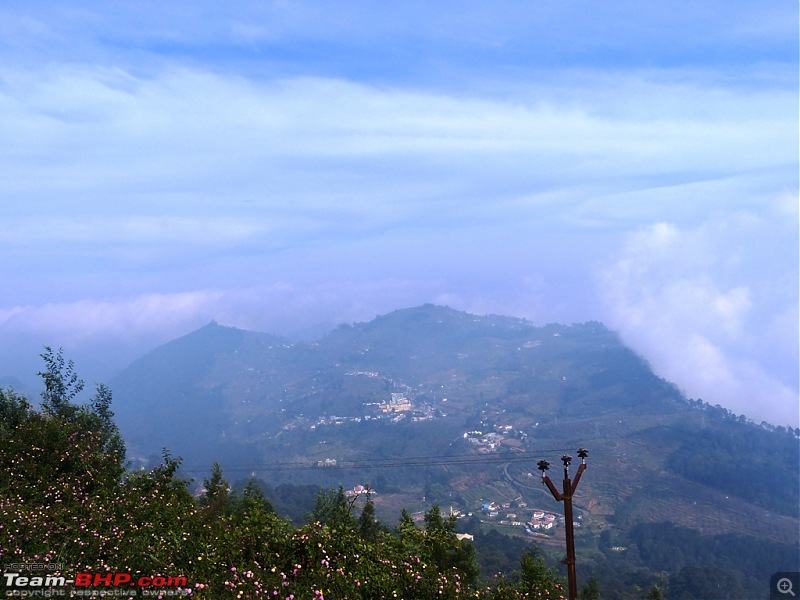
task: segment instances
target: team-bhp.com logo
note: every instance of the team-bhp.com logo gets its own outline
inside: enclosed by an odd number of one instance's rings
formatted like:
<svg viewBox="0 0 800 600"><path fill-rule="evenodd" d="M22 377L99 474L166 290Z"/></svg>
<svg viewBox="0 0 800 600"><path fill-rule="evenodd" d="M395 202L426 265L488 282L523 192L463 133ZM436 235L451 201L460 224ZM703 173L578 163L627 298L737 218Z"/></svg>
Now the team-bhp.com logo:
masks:
<svg viewBox="0 0 800 600"><path fill-rule="evenodd" d="M160 597L189 595L186 576L144 576L121 572L105 572L101 573L81 572L70 578L59 574L63 569L63 565L57 564L19 563L5 565L6 572L2 574L6 597L98 597L103 596L130 597L147 596ZM39 571L51 571L40 575Z"/></svg>

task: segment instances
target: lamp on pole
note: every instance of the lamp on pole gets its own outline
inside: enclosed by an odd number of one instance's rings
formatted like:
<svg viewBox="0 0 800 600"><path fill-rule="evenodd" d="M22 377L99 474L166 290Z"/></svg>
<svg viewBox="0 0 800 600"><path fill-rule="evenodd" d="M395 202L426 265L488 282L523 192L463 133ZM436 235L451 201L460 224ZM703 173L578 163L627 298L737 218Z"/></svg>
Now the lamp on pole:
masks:
<svg viewBox="0 0 800 600"><path fill-rule="evenodd" d="M545 460L538 461L538 468L542 474L542 481L547 487L556 501L564 503L564 511L566 535L566 558L561 562L567 566L568 576L569 600L577 600L576 562L574 536L574 530L572 498L581 477L586 468L586 458L589 452L584 448L579 448L577 453L581 459L581 463L576 474L574 481L570 479L569 468L573 458L567 454L561 457L564 470L564 476L562 489L560 493L546 473L549 469L550 463Z"/></svg>

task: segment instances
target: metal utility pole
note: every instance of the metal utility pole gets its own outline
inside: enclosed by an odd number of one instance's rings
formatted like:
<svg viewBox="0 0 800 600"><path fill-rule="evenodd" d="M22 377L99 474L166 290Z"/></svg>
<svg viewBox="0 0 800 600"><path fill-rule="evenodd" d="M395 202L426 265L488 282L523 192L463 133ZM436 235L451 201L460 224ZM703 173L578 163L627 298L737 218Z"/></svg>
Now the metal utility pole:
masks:
<svg viewBox="0 0 800 600"><path fill-rule="evenodd" d="M563 491L559 492L546 473L550 465L548 461L544 460L538 461L538 468L542 473L542 481L548 488L556 501L564 503L564 512L566 532L566 541L567 553L566 558L561 562L567 566L568 576L569 600L577 600L576 560L575 551L572 498L581 477L586 468L586 458L588 454L587 449L581 448L577 452L581 460L581 464L576 474L574 481L570 481L569 469L572 459L568 454L561 457L564 467Z"/></svg>

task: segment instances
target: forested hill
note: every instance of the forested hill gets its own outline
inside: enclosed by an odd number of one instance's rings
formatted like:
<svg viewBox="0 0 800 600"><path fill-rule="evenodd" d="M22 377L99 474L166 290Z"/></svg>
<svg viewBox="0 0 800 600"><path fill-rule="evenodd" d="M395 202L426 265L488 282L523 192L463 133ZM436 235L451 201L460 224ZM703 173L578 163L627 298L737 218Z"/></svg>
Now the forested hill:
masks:
<svg viewBox="0 0 800 600"><path fill-rule="evenodd" d="M132 364L113 384L120 423L133 442L163 443L171 440L190 456L173 424L181 422L183 431L203 429L205 444L225 437L245 441L271 434L299 418L310 422L325 416L370 416L364 405L384 400L391 392L403 393L433 410L448 408L449 417L479 417L485 407L513 410L519 417L547 422L557 418L602 415L621 410L634 410L639 414L673 413L686 408L682 396L673 386L655 376L643 360L622 345L614 334L598 323L536 327L526 320L493 316L479 317L443 307L429 305L395 312L366 323L340 327L314 343L295 343L267 334L242 331L213 323L163 346ZM150 423L153 411L165 417ZM186 441L197 440L192 433Z"/></svg>
<svg viewBox="0 0 800 600"><path fill-rule="evenodd" d="M542 492L534 466L541 457L557 463L559 455L583 445L590 449L590 466L575 500L581 511L580 543L594 550L595 564L611 559L658 573L658 554L646 546L663 534L662 548L672 548L673 569L689 568L709 543L722 548L710 561L724 571L737 564L751 564L737 575L753 585L768 570L797 569L799 431L750 423L720 407L685 398L674 385L656 376L647 364L601 323L538 326L518 318L473 315L437 305L398 310L365 323L343 325L314 342L294 342L272 335L233 329L213 322L142 357L111 383L119 424L134 458L155 460L164 447L183 457L186 474L206 472L212 461L219 461L230 478L255 476L270 485L371 486L378 491L377 514L393 515L402 507L425 511L434 501L477 516L487 501L516 502L557 511L558 504ZM480 516L484 523L512 535L527 536L522 519ZM557 549L562 531L556 528L543 539Z"/></svg>

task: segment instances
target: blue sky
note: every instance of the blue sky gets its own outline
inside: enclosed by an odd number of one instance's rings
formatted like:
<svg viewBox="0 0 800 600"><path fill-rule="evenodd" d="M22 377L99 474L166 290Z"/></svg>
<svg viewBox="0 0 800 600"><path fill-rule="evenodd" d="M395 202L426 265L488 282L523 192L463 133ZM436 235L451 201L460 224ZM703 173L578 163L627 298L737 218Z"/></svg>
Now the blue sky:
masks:
<svg viewBox="0 0 800 600"><path fill-rule="evenodd" d="M288 335L321 324L366 320L397 308L435 301L466 311L526 317L537 323L602 320L686 393L756 419L798 425L798 6L796 2L476 2L404 3L238 2L111 3L19 2L0 8L0 339L0 375L26 376L38 369L36 354L44 343L59 346L104 377L139 353L214 319L226 324Z"/></svg>

